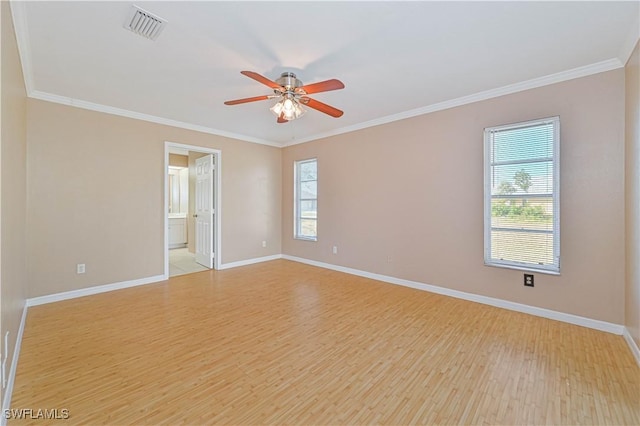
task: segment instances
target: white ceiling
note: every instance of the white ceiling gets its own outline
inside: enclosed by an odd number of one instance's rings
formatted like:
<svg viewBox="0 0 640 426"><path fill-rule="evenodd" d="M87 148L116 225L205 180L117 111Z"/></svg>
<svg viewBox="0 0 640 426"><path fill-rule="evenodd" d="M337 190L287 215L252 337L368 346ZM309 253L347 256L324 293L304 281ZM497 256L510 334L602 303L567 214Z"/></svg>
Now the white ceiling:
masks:
<svg viewBox="0 0 640 426"><path fill-rule="evenodd" d="M624 66L638 36L640 2L514 2L136 2L139 6L169 21L156 41L147 40L123 28L133 2L15 2L12 7L29 96L186 127L260 143L287 145L378 124L460 104ZM263 101L233 106L222 105L225 100L271 94L269 88L240 74L242 70L254 71L274 80L284 71L293 71L306 84L337 77L347 88L311 96L346 112L341 118L336 119L311 109L299 120L279 125L269 108L274 101Z"/></svg>

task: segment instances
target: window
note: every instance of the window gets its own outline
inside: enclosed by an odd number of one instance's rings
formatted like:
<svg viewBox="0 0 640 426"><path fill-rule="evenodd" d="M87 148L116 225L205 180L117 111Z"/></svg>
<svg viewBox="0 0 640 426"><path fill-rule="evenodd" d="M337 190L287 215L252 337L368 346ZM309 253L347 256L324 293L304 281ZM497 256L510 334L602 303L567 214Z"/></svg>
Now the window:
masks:
<svg viewBox="0 0 640 426"><path fill-rule="evenodd" d="M559 117L489 128L484 131L485 157L485 264L490 265L552 273L560 273L559 210Z"/></svg>
<svg viewBox="0 0 640 426"><path fill-rule="evenodd" d="M312 240L317 241L317 159L310 159L309 160L295 161L294 166L295 193L294 210L294 237L298 239Z"/></svg>

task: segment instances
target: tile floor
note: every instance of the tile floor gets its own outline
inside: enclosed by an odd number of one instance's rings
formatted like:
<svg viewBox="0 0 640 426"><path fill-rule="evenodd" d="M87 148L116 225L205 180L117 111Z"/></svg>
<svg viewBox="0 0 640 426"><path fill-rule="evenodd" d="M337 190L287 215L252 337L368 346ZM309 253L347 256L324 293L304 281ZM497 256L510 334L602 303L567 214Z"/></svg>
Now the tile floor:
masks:
<svg viewBox="0 0 640 426"><path fill-rule="evenodd" d="M195 254L189 252L187 248L169 249L169 277L204 271L209 269L195 262Z"/></svg>

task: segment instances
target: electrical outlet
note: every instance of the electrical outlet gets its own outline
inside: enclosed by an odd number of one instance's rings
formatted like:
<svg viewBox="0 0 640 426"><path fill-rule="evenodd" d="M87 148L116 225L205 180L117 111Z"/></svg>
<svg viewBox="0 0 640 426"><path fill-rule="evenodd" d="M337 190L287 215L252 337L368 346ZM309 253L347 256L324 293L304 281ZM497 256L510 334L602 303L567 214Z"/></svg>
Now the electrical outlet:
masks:
<svg viewBox="0 0 640 426"><path fill-rule="evenodd" d="M332 252L334 255L338 254L338 248L337 246L333 246L332 251Z"/></svg>
<svg viewBox="0 0 640 426"><path fill-rule="evenodd" d="M534 275L532 274L524 274L524 284L525 286L534 287Z"/></svg>
<svg viewBox="0 0 640 426"><path fill-rule="evenodd" d="M77 274L84 274L86 272L86 268L85 264L77 264Z"/></svg>
<svg viewBox="0 0 640 426"><path fill-rule="evenodd" d="M267 247L267 243L266 241L262 241L262 246L263 248Z"/></svg>

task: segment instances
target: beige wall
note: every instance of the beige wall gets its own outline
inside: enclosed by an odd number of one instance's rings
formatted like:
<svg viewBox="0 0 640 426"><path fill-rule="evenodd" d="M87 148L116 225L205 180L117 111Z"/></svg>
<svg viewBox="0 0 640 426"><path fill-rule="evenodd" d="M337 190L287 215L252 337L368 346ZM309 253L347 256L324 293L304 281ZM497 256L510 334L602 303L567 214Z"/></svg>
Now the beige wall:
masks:
<svg viewBox="0 0 640 426"><path fill-rule="evenodd" d="M620 69L442 111L286 148L283 153L283 253L305 258L554 310L619 324L624 323L624 71ZM535 288L523 287L523 271L483 266L483 128L557 115L561 118L561 228L562 272L560 276L536 274ZM316 156L319 163L318 242L300 241L292 239L292 161ZM331 254L332 245L338 245L338 255Z"/></svg>
<svg viewBox="0 0 640 426"><path fill-rule="evenodd" d="M626 181L626 280L625 297L626 301L625 318L625 324L636 344L640 347L640 193L640 61L639 44L637 44L634 51L625 68L626 116L625 122L626 128L625 176Z"/></svg>
<svg viewBox="0 0 640 426"><path fill-rule="evenodd" d="M222 150L222 263L281 253L281 151L277 148L126 118L30 99L28 103L28 197L32 202L28 212L29 297L37 296L159 275L164 271L164 243L163 239L164 211L163 185L164 179L164 142L169 141ZM76 263L86 263L86 274L76 275ZM270 242L268 248L262 248L261 242L266 239Z"/></svg>
<svg viewBox="0 0 640 426"><path fill-rule="evenodd" d="M0 3L1 34L1 123L0 178L0 232L1 236L0 255L0 274L1 326L0 346L4 346L4 336L6 331L10 332L8 352L7 369L11 366L16 339L26 295L26 227L25 222L27 201L26 196L26 94L13 26L9 2L4 1ZM0 354L4 354L4 348L0 348Z"/></svg>

